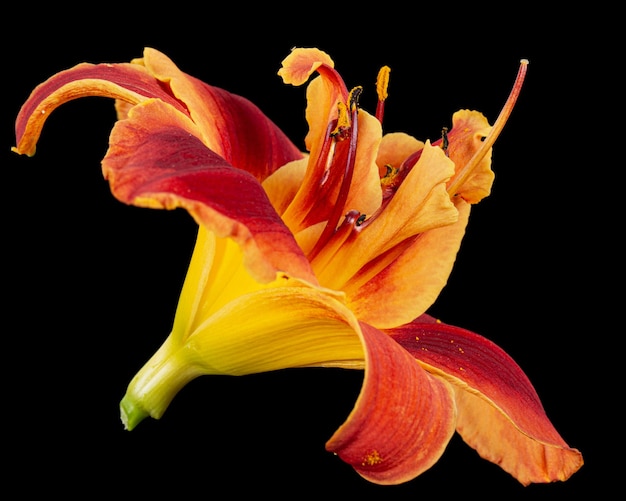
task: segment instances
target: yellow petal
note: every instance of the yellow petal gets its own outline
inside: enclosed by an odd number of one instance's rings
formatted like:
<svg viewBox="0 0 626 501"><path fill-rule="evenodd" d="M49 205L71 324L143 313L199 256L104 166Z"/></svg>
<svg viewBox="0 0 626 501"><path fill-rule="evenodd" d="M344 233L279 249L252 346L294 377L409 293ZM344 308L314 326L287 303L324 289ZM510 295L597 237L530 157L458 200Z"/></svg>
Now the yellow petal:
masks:
<svg viewBox="0 0 626 501"><path fill-rule="evenodd" d="M128 429L132 429L148 415L159 419L179 390L196 377L203 375L242 375L288 368L313 366L359 368L364 368L364 353L357 320L341 300L341 296L303 285L285 277L279 277L272 286L238 297L211 315L182 341L176 334L171 335L157 352L133 378L121 403L122 419Z"/></svg>

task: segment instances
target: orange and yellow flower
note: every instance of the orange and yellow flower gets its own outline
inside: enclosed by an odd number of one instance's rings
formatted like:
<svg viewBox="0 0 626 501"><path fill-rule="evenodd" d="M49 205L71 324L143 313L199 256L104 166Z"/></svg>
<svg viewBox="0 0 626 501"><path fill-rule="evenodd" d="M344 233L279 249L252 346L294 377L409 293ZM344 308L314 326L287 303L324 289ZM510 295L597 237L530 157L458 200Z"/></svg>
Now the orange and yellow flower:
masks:
<svg viewBox="0 0 626 501"><path fill-rule="evenodd" d="M123 423L130 430L146 417L160 418L179 390L196 377L213 374L240 375L298 367L338 367L364 370L363 385L353 411L325 445L370 482L393 485L413 479L436 463L455 431L483 457L501 466L523 484L566 480L584 464L580 451L569 447L550 422L530 381L516 363L496 345L475 333L436 320L426 313L446 284L463 237L472 205L488 195L492 187L491 150L518 96L528 63L523 60L510 97L493 127L480 112L463 110L453 114L452 127L435 142L422 142L405 133L383 133L382 121L390 68L384 67L378 77L379 104L374 116L359 107L360 86L349 90L327 54L317 49L293 49L278 72L286 84L303 85L308 81L306 117L309 127L303 153L252 102L183 73L163 54L147 47L142 58L119 64L81 64L56 74L36 88L22 108L16 121L17 153L33 155L45 120L61 103L88 95L114 98L118 115L101 168L114 196L125 203L143 207L187 210L198 224L197 240L169 337L132 380L120 405Z"/></svg>

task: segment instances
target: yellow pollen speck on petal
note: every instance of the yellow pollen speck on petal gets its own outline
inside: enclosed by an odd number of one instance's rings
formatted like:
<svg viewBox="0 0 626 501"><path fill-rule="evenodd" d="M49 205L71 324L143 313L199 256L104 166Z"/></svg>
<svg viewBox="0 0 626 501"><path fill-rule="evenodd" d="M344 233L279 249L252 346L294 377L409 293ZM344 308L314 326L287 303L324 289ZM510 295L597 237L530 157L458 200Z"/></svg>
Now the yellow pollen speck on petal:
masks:
<svg viewBox="0 0 626 501"><path fill-rule="evenodd" d="M365 466L373 466L381 463L383 460L378 451L374 449L363 458L362 465Z"/></svg>
<svg viewBox="0 0 626 501"><path fill-rule="evenodd" d="M459 370L463 372L465 372L465 369L463 367L459 367Z"/></svg>
<svg viewBox="0 0 626 501"><path fill-rule="evenodd" d="M417 341L421 340L420 339L419 336L416 336L415 339Z"/></svg>
<svg viewBox="0 0 626 501"><path fill-rule="evenodd" d="M460 347L459 346L458 350L460 353L464 353L464 350Z"/></svg>

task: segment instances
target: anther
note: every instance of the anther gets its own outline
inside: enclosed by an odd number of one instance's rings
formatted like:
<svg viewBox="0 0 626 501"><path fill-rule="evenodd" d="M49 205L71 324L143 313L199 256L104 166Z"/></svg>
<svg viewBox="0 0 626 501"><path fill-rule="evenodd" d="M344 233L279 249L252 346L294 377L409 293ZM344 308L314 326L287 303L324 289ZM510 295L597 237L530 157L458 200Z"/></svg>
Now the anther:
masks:
<svg viewBox="0 0 626 501"><path fill-rule="evenodd" d="M353 88L349 94L350 112L353 112L358 107L358 103L361 93L362 95L363 88L360 86L356 86L358 87Z"/></svg>
<svg viewBox="0 0 626 501"><path fill-rule="evenodd" d="M442 131L442 143L441 147L442 149L446 154L447 157L448 155L448 148L449 144L448 135L448 128L443 126Z"/></svg>
<svg viewBox="0 0 626 501"><path fill-rule="evenodd" d="M379 71L377 78L376 84L376 88L378 99L378 101L375 115L379 122L382 123L384 112L384 107L385 101L388 96L388 90L390 70L389 66L383 66Z"/></svg>
<svg viewBox="0 0 626 501"><path fill-rule="evenodd" d="M337 123L335 127L330 134L330 136L338 140L344 140L348 135L348 131L350 127L350 121L349 114L347 106L343 103L339 102L337 106L338 108L338 114Z"/></svg>

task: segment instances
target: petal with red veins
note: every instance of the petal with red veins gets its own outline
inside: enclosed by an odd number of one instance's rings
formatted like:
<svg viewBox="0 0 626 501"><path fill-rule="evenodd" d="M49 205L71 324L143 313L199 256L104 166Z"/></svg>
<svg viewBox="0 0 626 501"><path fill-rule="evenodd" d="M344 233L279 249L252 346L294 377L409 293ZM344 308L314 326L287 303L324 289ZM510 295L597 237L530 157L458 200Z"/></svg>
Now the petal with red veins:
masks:
<svg viewBox="0 0 626 501"><path fill-rule="evenodd" d="M468 330L434 321L432 317L424 316L410 324L385 331L397 342L413 355L426 370L452 384L455 389L458 409L457 430L464 440L484 458L497 464L523 484L549 482L567 479L583 465L583 459L579 451L569 447L556 430L547 416L536 392L526 375L510 356L492 342Z"/></svg>
<svg viewBox="0 0 626 501"><path fill-rule="evenodd" d="M447 382L431 375L422 369L412 356L390 337L367 324L361 323L363 342L366 352L366 365L363 386L352 413L326 444L327 450L337 453L341 459L352 465L359 474L370 481L381 484L398 484L412 479L431 467L442 455L454 432L456 417L453 390Z"/></svg>
<svg viewBox="0 0 626 501"><path fill-rule="evenodd" d="M174 96L186 105L192 119L197 125L204 143L234 166L248 171L261 182L279 167L293 160L302 158L303 154L272 121L247 99L214 86L209 85L183 72L166 56L160 52L150 48L145 48L142 63L157 79L170 87Z"/></svg>
<svg viewBox="0 0 626 501"><path fill-rule="evenodd" d="M111 134L110 147L103 161L103 173L110 183L113 194L121 201L139 206L171 209L182 206L199 222L222 237L232 237L243 248L249 270L259 281L274 280L277 271L284 271L304 280L316 283L309 264L292 235L273 208L260 183L249 173L234 167L204 145L197 135L197 126L186 116L157 99L134 107L130 112L127 120L117 122Z"/></svg>

